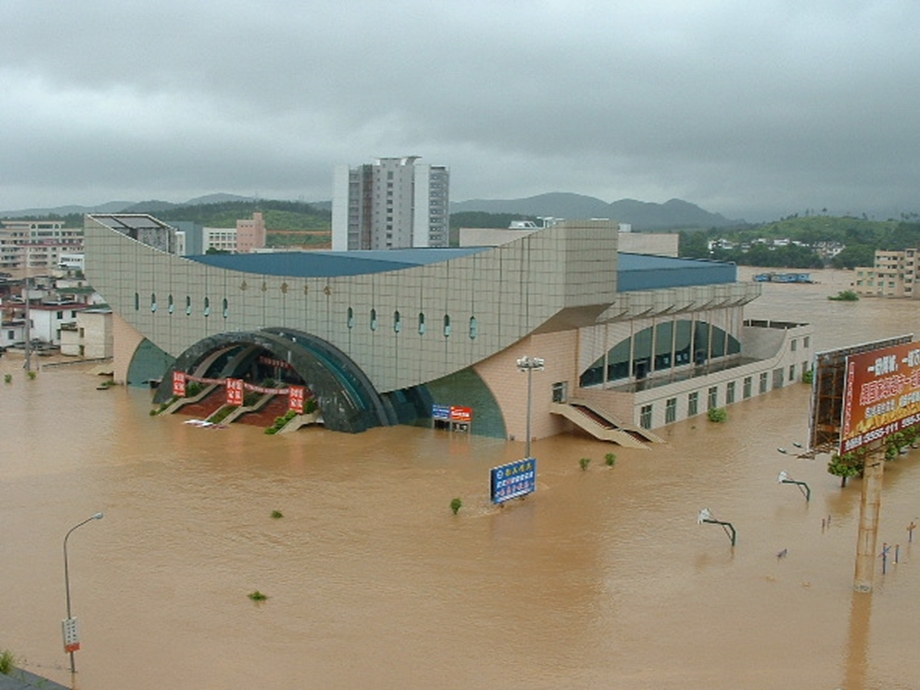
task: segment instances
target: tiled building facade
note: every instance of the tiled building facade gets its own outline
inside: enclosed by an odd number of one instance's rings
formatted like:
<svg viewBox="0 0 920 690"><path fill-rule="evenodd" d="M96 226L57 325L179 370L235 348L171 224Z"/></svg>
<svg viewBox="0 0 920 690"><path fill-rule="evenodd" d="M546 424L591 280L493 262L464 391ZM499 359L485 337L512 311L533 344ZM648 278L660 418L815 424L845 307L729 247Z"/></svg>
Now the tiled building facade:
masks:
<svg viewBox="0 0 920 690"><path fill-rule="evenodd" d="M257 353L287 364L280 373L312 388L330 427L353 431L377 425L423 420L432 403L473 407L475 432L521 440L525 434L526 379L515 364L524 355L544 358L545 370L533 375L533 436L540 437L571 430L573 422L557 413L559 402L586 400L627 428L646 431L798 381L810 360L810 330L802 324L746 323L742 306L760 294L759 284L737 282L734 264L617 253L616 223L598 220L565 222L499 247L368 252L318 252L284 255L218 255L188 260L135 241L125 227L151 225L148 218L86 216L87 275L117 314L115 328L116 378L133 384L171 376L173 370L201 376L244 372Z"/></svg>

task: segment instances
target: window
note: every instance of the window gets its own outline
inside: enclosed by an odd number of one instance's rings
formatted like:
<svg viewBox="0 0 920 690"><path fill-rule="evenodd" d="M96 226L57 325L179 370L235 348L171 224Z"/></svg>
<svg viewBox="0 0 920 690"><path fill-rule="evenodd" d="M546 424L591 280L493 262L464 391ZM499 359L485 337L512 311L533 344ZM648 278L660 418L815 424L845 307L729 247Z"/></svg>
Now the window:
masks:
<svg viewBox="0 0 920 690"><path fill-rule="evenodd" d="M62 320L63 318L63 311L57 311L56 313L56 317L58 320Z"/></svg>
<svg viewBox="0 0 920 690"><path fill-rule="evenodd" d="M731 381L726 384L725 404L727 405L731 404L735 402L735 396L736 382Z"/></svg>
<svg viewBox="0 0 920 690"><path fill-rule="evenodd" d="M419 313L418 322L418 331L420 335L424 335L426 331L425 317L424 313Z"/></svg>
<svg viewBox="0 0 920 690"><path fill-rule="evenodd" d="M186 310L185 308L186 315L191 315L192 311L191 300L190 296L187 296L186 299Z"/></svg>
<svg viewBox="0 0 920 690"><path fill-rule="evenodd" d="M135 292L134 297L134 307L137 312L139 309L139 294Z"/></svg>
<svg viewBox="0 0 920 690"><path fill-rule="evenodd" d="M222 305L222 310L223 318L228 318L229 314L229 308L228 299L224 297Z"/></svg>
<svg viewBox="0 0 920 690"><path fill-rule="evenodd" d="M707 410L713 409L717 407L718 391L718 387L710 387L708 390L707 406Z"/></svg>
<svg viewBox="0 0 920 690"><path fill-rule="evenodd" d="M810 346L810 337L806 335L803 339L803 347L807 350Z"/></svg>
<svg viewBox="0 0 920 690"><path fill-rule="evenodd" d="M796 339L792 339L790 345L790 350L794 352L795 351L797 350L798 341Z"/></svg>
<svg viewBox="0 0 920 690"><path fill-rule="evenodd" d="M788 380L791 382L795 381L795 370L796 368L794 364L789 366L788 375Z"/></svg>
<svg viewBox="0 0 920 690"><path fill-rule="evenodd" d="M168 313L170 314L174 313L175 308L173 295L171 293L168 297Z"/></svg>
<svg viewBox="0 0 920 690"><path fill-rule="evenodd" d="M766 393L768 388L768 374L765 372L760 374L759 381L759 393L762 394Z"/></svg>
<svg viewBox="0 0 920 690"><path fill-rule="evenodd" d="M564 403L567 399L567 382L555 382L552 387L552 403Z"/></svg>
<svg viewBox="0 0 920 690"><path fill-rule="evenodd" d="M672 423L676 421L677 411L677 398L671 398L666 400L665 423Z"/></svg>
<svg viewBox="0 0 920 690"><path fill-rule="evenodd" d="M652 424L652 416L653 406L650 404L641 407L640 412L640 426L646 429L650 429Z"/></svg>
<svg viewBox="0 0 920 690"><path fill-rule="evenodd" d="M449 315L445 315L443 321L443 333L444 337L449 337L451 333L451 320Z"/></svg>
<svg viewBox="0 0 920 690"><path fill-rule="evenodd" d="M475 316L470 318L469 325L469 335L470 339L475 339L478 335L478 324L477 320Z"/></svg>
<svg viewBox="0 0 920 690"><path fill-rule="evenodd" d="M378 327L377 313L375 309L371 309L370 314L370 328L372 331L376 331Z"/></svg>
<svg viewBox="0 0 920 690"><path fill-rule="evenodd" d="M781 388L783 385L783 376L784 372L782 368L778 368L773 371L773 389Z"/></svg>
<svg viewBox="0 0 920 690"><path fill-rule="evenodd" d="M398 310L394 312L394 332L398 334L401 330L401 315Z"/></svg>
<svg viewBox="0 0 920 690"><path fill-rule="evenodd" d="M698 413L699 392L691 392L688 396L688 416L694 416Z"/></svg>
<svg viewBox="0 0 920 690"><path fill-rule="evenodd" d="M751 397L752 393L752 377L745 377L743 381L743 398L746 399Z"/></svg>
<svg viewBox="0 0 920 690"><path fill-rule="evenodd" d="M347 311L347 327L351 330L354 326L354 315L353 308L349 307Z"/></svg>
<svg viewBox="0 0 920 690"><path fill-rule="evenodd" d="M151 312L156 312L157 310L157 301L155 293L151 293Z"/></svg>

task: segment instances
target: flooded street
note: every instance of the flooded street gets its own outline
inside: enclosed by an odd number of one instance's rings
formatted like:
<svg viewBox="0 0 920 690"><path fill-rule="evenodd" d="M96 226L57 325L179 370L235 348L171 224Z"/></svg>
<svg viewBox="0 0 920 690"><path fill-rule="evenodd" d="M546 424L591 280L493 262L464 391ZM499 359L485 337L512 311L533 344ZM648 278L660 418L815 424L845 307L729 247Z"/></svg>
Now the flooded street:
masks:
<svg viewBox="0 0 920 690"><path fill-rule="evenodd" d="M182 416L150 417L150 391L119 387L100 392L86 365L44 368L33 382L25 378L21 356L5 355L0 368L14 379L0 387L0 647L13 650L26 668L65 684L72 682L59 626L65 615L62 539L69 528L100 510L106 515L73 533L68 543L73 612L81 621L83 647L76 655L78 686L87 690L149 690L165 688L494 689L621 688L735 690L739 688L914 689L920 673L915 610L920 594L920 543L909 544L907 526L920 515L920 450L886 465L879 542L899 545L899 562L876 574L874 594L852 592L861 481L852 479L844 490L826 470L826 456L806 461L776 451L806 441L810 388L800 384L731 406L726 424L711 424L704 415L659 430L667 444L637 451L569 435L533 442L539 468L537 494L499 509L488 501L488 468L522 457L524 445L404 426L352 435L312 430L272 437L244 424L214 431L184 425ZM826 297L848 287L845 273L815 272L817 285L767 285L745 316L814 323L817 350L918 331L918 303L907 301L830 302ZM703 507L738 529L735 549L718 525L696 523ZM776 483L781 469L812 487L809 503L795 486ZM269 595L263 603L246 598L255 589ZM464 502L458 516L448 506L455 496ZM612 469L603 460L612 450L618 457Z"/></svg>

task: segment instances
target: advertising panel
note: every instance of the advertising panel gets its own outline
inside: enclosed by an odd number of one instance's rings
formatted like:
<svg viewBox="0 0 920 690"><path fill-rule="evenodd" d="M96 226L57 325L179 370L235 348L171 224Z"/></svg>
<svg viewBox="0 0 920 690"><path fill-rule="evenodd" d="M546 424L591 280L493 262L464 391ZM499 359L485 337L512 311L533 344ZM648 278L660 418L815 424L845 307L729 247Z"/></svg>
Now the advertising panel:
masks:
<svg viewBox="0 0 920 690"><path fill-rule="evenodd" d="M305 390L304 386L289 386L289 408L298 414L303 414L304 410Z"/></svg>
<svg viewBox="0 0 920 690"><path fill-rule="evenodd" d="M244 392L244 380L228 378L226 385L226 403L229 405L241 406L243 404Z"/></svg>
<svg viewBox="0 0 920 690"><path fill-rule="evenodd" d="M470 423L472 418L472 408L456 406L451 406L449 410L450 421L465 423Z"/></svg>
<svg viewBox="0 0 920 690"><path fill-rule="evenodd" d="M809 448L829 452L840 445L841 428L844 406L844 396L846 380L846 362L848 357L909 343L913 340L913 336L908 334L816 353L813 369L814 373L811 406Z"/></svg>
<svg viewBox="0 0 920 690"><path fill-rule="evenodd" d="M186 376L185 372L179 371L173 371L173 394L179 397L185 397L186 393Z"/></svg>
<svg viewBox="0 0 920 690"><path fill-rule="evenodd" d="M875 351L848 356L846 363L846 376L839 450L841 454L852 452L874 441L882 439L920 422L920 346L916 343L907 343Z"/></svg>
<svg viewBox="0 0 920 690"><path fill-rule="evenodd" d="M536 458L527 458L515 462L500 466L491 469L491 489L490 493L492 502L496 504L534 492L536 488L536 479L537 469Z"/></svg>
<svg viewBox="0 0 920 690"><path fill-rule="evenodd" d="M450 421L451 417L451 408L450 406L434 404L432 407L432 419L437 420Z"/></svg>

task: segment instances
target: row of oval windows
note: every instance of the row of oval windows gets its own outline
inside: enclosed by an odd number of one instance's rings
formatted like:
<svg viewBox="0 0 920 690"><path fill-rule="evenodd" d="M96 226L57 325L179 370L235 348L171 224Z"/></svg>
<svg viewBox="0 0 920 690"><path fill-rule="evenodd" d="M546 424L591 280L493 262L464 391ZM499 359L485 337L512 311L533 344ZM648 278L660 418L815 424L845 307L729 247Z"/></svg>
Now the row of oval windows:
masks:
<svg viewBox="0 0 920 690"><path fill-rule="evenodd" d="M403 325L403 319L401 314L398 310L393 313L393 329L395 333L401 333ZM471 339L475 339L478 335L478 322L475 316L471 316L469 320L469 329L468 334ZM449 337L452 331L451 316L445 314L443 317L442 328L444 337ZM419 334L424 335L427 330L427 326L425 314L420 312L418 315L417 328ZM379 324L377 309L371 309L369 325L372 331L378 330ZM355 317L353 308L349 307L347 313L347 325L349 329L354 328L355 322Z"/></svg>
<svg viewBox="0 0 920 690"><path fill-rule="evenodd" d="M469 320L469 337L474 340L478 335L478 323L475 316L471 316ZM393 328L395 333L402 332L403 321L401 313L397 310L393 316ZM427 330L426 318L424 313L418 313L417 331L420 335L424 335ZM451 319L450 315L443 315L443 337L450 337L452 330ZM379 324L377 309L371 309L369 326L372 331L378 330ZM355 322L354 308L349 307L347 313L347 325L349 329L354 328ZM173 296L169 294L167 304L167 310L169 314L174 313L176 305ZM222 316L227 319L229 315L229 306L228 299L224 298L222 302ZM210 298L205 297L203 313L206 318L211 314ZM192 302L190 297L186 296L185 301L185 315L192 315ZM155 312L159 309L155 292L151 297L150 306L151 312ZM134 299L136 312L140 309L140 295L135 292Z"/></svg>
<svg viewBox="0 0 920 690"><path fill-rule="evenodd" d="M168 296L167 310L169 314L174 314L176 306L173 296ZM205 317L210 316L211 310L210 298L204 297L204 306L203 313ZM222 302L222 313L224 318L228 318L229 314L229 306L228 299L224 298ZM151 298L150 307L152 313L158 311L158 302L155 294L151 294ZM185 311L186 315L192 315L192 302L190 297L186 296L185 301ZM134 298L135 311L139 311L140 307L140 297L138 293L135 293Z"/></svg>

